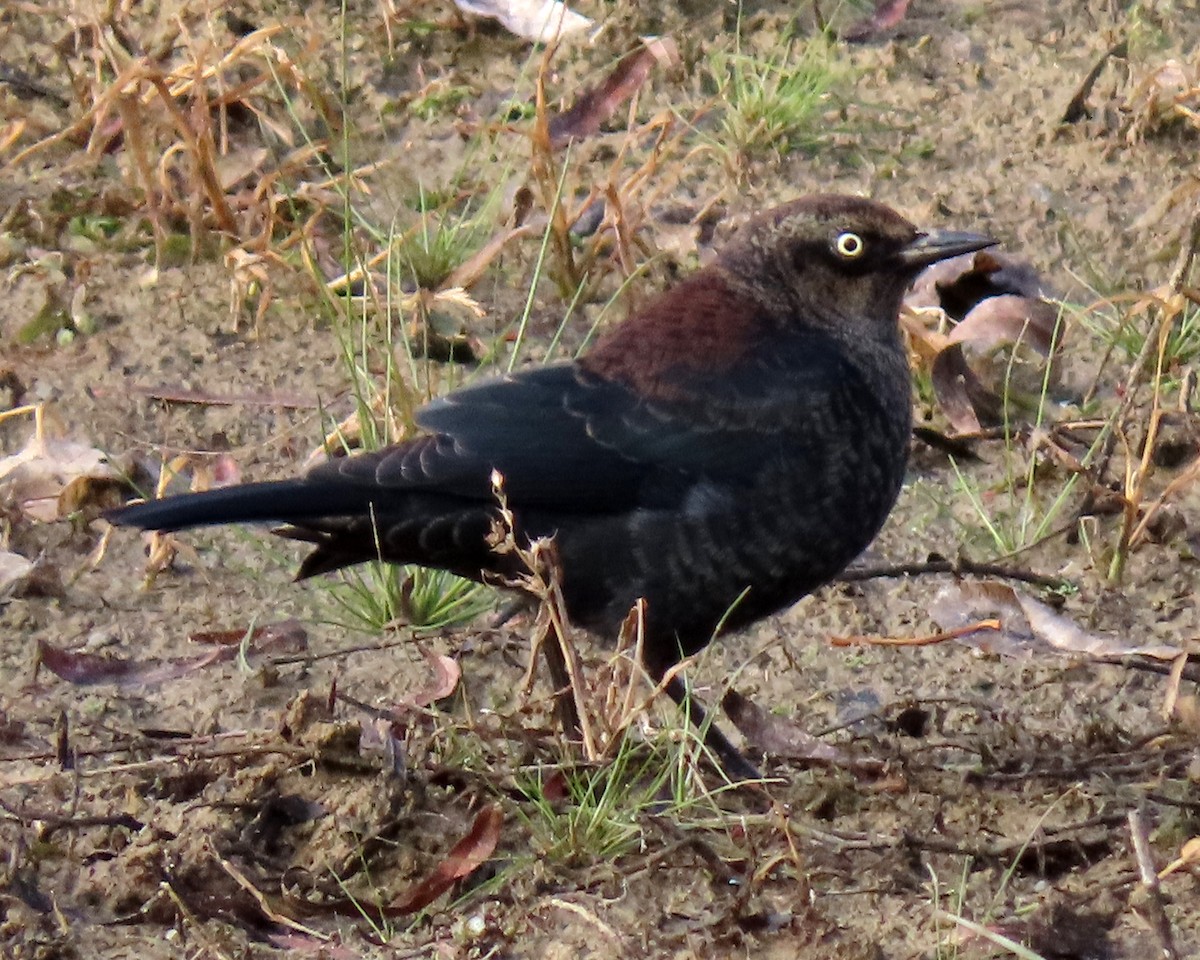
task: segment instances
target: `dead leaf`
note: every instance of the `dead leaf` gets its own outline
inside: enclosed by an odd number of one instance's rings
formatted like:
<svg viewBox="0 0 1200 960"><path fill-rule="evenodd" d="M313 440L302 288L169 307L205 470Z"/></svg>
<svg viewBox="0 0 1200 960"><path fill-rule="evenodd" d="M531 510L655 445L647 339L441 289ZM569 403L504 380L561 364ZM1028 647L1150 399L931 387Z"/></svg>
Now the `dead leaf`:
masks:
<svg viewBox="0 0 1200 960"><path fill-rule="evenodd" d="M83 475L74 477L61 490L58 499L58 517L67 517L92 507L94 514L107 507L123 502L127 484L125 480L114 477L100 477Z"/></svg>
<svg viewBox="0 0 1200 960"><path fill-rule="evenodd" d="M1029 262L1001 251L990 249L945 260L926 268L917 277L905 298L905 304L913 308L936 307L942 310L953 320L960 321L976 306L990 297L1013 295L1034 299L1055 300L1058 295Z"/></svg>
<svg viewBox="0 0 1200 960"><path fill-rule="evenodd" d="M625 56L599 86L585 93L567 110L549 120L549 136L552 149L560 149L573 140L586 138L598 132L603 122L609 118L624 101L628 99L643 85L656 63L671 66L681 63L677 45L669 38L651 38L643 41L643 46Z"/></svg>
<svg viewBox="0 0 1200 960"><path fill-rule="evenodd" d="M1005 584L995 581L964 581L949 585L941 591L930 606L930 614L943 630L955 630L975 622L993 618L1000 621L1000 629L966 632L957 637L958 641L988 652L1008 656L1029 656L1039 653L1053 653L1099 659L1119 658L1136 655L1161 660L1175 660L1182 652L1179 648L1158 644L1138 645L1125 642L1115 637L1086 630L1048 605Z"/></svg>
<svg viewBox="0 0 1200 960"><path fill-rule="evenodd" d="M187 658L139 660L103 656L82 651L59 648L43 640L39 640L39 662L57 676L81 687L111 682L122 687L148 686L176 679L214 664L233 660L241 651L247 633L242 631L200 633L192 636L192 641L215 644L214 650L200 656ZM307 639L303 628L294 620L255 629L250 636L250 651L257 654L270 653L298 653L307 648Z"/></svg>
<svg viewBox="0 0 1200 960"><path fill-rule="evenodd" d="M965 434L1017 419L1014 410L1039 409L1046 386L1057 383L1056 356L1062 340L1062 315L1058 306L1049 300L1050 290L1031 264L1003 253L984 251L939 263L922 272L907 295L902 320L918 362L928 366L938 404L956 430ZM945 330L949 320L959 321Z"/></svg>
<svg viewBox="0 0 1200 960"><path fill-rule="evenodd" d="M565 801L569 795L569 786L565 772L560 768L556 768L547 778L542 781L540 791L542 800L551 805L559 804Z"/></svg>
<svg viewBox="0 0 1200 960"><path fill-rule="evenodd" d="M1055 339L1060 313L1056 306L1043 300L1012 294L1004 294L986 298L973 307L967 314L949 333L949 341L970 347L973 352L988 352L1025 340L1043 357L1049 356L1056 344Z"/></svg>
<svg viewBox="0 0 1200 960"><path fill-rule="evenodd" d="M457 881L468 876L487 860L494 851L499 839L503 815L498 805L490 804L479 811L468 834L453 847L443 862L427 877L392 902L387 909L388 915L406 915L425 908L450 888Z"/></svg>
<svg viewBox="0 0 1200 960"><path fill-rule="evenodd" d="M256 653L288 654L301 653L308 649L307 632L298 620L290 619L250 630L248 640ZM194 643L225 647L240 647L247 639L247 629L235 629L223 631L202 631L191 634L188 639Z"/></svg>
<svg viewBox="0 0 1200 960"><path fill-rule="evenodd" d="M0 551L0 603L20 595L34 570L34 564L24 557L16 553L8 551Z"/></svg>
<svg viewBox="0 0 1200 960"><path fill-rule="evenodd" d="M0 498L10 499L27 517L42 522L53 522L65 516L60 498L66 488L79 477L95 481L115 482L120 480L120 475L111 465L102 451L74 441L54 439L36 433L21 451L0 460Z"/></svg>
<svg viewBox="0 0 1200 960"><path fill-rule="evenodd" d="M39 665L43 665L58 677L76 685L87 686L105 683L114 683L123 687L150 685L174 679L232 657L237 648L218 648L203 656L170 660L153 660L143 661L115 658L78 651L70 651L55 646L44 640L38 640Z"/></svg>
<svg viewBox="0 0 1200 960"><path fill-rule="evenodd" d="M851 42L863 42L883 32L894 28L902 22L907 12L911 0L877 0L875 8L871 16L852 26L842 34L842 39Z"/></svg>
<svg viewBox="0 0 1200 960"><path fill-rule="evenodd" d="M960 344L954 344L941 351L933 360L931 368L931 382L940 408L956 431L962 434L977 434L982 428L980 412L984 413L983 419L993 423L999 414L998 401L983 385L967 363Z"/></svg>
<svg viewBox="0 0 1200 960"><path fill-rule="evenodd" d="M453 0L459 10L472 15L497 20L508 30L521 38L539 43L549 43L554 40L584 31L591 27L594 21L587 17L570 11L558 0Z"/></svg>
<svg viewBox="0 0 1200 960"><path fill-rule="evenodd" d="M432 682L426 687L412 696L407 702L416 708L422 708L450 696L457 687L461 676L461 668L454 658L421 647L421 652L432 669Z"/></svg>
<svg viewBox="0 0 1200 960"><path fill-rule="evenodd" d="M884 768L883 762L875 759L854 757L837 748L814 737L791 720L768 712L731 688L724 695L721 702L722 708L739 731L756 751L772 756L864 771L879 772Z"/></svg>

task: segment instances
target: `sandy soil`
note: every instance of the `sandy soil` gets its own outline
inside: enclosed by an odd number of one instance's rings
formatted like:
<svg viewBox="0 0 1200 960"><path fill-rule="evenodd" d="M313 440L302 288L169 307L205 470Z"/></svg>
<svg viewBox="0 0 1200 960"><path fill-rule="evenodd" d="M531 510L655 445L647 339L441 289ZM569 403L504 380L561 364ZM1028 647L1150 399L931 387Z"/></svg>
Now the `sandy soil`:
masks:
<svg viewBox="0 0 1200 960"><path fill-rule="evenodd" d="M424 631L424 651L454 656L463 673L456 693L432 706L412 706L431 683L431 662L402 630L367 635L342 626L326 585L290 583L300 549L253 532L198 532L146 589L143 542L92 517L117 490L99 484L73 516L44 524L3 503L6 547L39 564L37 577L0 606L0 906L0 953L7 958L261 956L283 947L324 956L928 958L1014 956L1001 934L1050 959L1200 955L1200 877L1194 865L1170 873L1156 893L1140 880L1128 817L1139 814L1151 864L1163 869L1200 830L1195 683L1184 679L1172 710L1167 676L1039 647L1012 658L967 645L834 647L831 637L926 635L938 629L929 611L950 576L887 577L833 585L750 633L712 647L690 671L701 697L718 699L725 683L858 761L835 766L773 758L766 788L721 792L711 768L689 769L674 807L628 790L600 820L622 839L609 852L571 816L585 805L557 794L571 749L556 735L544 687L520 697L529 620ZM49 434L103 450L124 470L152 479L163 459L234 463L247 480L289 475L355 403L335 324L312 276L332 276L342 228L333 212L316 221L312 271L285 241L312 210L340 208L296 126L322 136L321 96L343 113L359 212L382 231L410 226L415 186L498 198L473 249L497 232L526 187L544 210L527 136L539 56L496 26L459 24L447 4L350 4L343 27L336 5L164 3L117 15L105 34L84 3L13 4L0 12L0 130L14 134L0 161L78 122L73 134L0 169L0 404L47 404ZM1104 419L1117 408L1138 343L1111 351L1096 330L1123 309L1143 332L1153 319L1127 306L1168 279L1195 204L1200 128L1163 119L1169 95L1200 111L1160 70L1174 58L1198 88L1200 12L1194 3L916 3L901 24L863 44L834 46L839 78L804 149L746 157L715 146L719 121L705 50L734 48L736 22L723 3L579 4L607 29L556 51L544 78L553 110L600 82L642 34L674 37L683 66L651 70L633 122L677 117L648 180L624 182L650 155L653 135L627 136L626 106L569 153L568 198L617 178L635 243L597 258L593 281L561 334L567 348L697 262L747 212L816 189L871 194L926 224L991 232L1071 305L1053 419ZM1194 643L1200 494L1187 473L1196 455L1197 419L1187 409L1170 420L1183 454L1161 458L1144 501L1166 494L1169 522L1131 554L1121 579L1109 576L1120 513L1075 517L1092 476L1076 484L1046 526L1056 532L1003 563L1071 584L1058 592L1016 583L1086 629L1135 645ZM290 63L305 82L289 113L269 78L250 99L273 126L231 109L226 144L239 243L217 239L212 204L188 188L185 162L165 167L164 233L194 239L195 257L153 243L135 154L140 116L152 167L172 127L151 84L89 116L118 46L175 67L203 48L208 66L250 30L277 24L276 52L231 64L208 95L265 72ZM934 553L986 562L1006 553L973 505L1002 533L1046 516L1073 474L1024 434L1017 441L981 440L956 468L943 451L918 443L903 497L866 564L921 563ZM438 321L506 364L542 242L539 229L513 239L470 289L486 316ZM280 639L167 679L136 671L123 682L69 683L38 663L40 644L145 664L209 654L195 635L294 621ZM448 864L465 836L487 861L425 909L374 915ZM543 355L569 302L550 269L537 286L521 362ZM759 2L742 20L742 49L776 51L792 6ZM1194 328L1162 375L1164 404L1174 406L1200 341ZM277 223L265 245L254 186L276 170ZM639 732L663 751L680 730L665 708L639 720ZM1127 53L1104 64L1075 122L1061 122L1089 70L1121 40ZM228 251L271 252L249 297ZM27 416L0 423L1 452L20 450L33 426ZM1126 422L1135 453L1149 417L1145 390ZM953 433L925 388L916 400L929 427ZM480 810L502 816L496 848L479 841ZM418 364L437 390L470 372ZM1121 446L1101 485L1124 479ZM1029 493L1018 483L1032 458L1041 464ZM530 798L540 774L548 808ZM607 654L586 648L593 675Z"/></svg>

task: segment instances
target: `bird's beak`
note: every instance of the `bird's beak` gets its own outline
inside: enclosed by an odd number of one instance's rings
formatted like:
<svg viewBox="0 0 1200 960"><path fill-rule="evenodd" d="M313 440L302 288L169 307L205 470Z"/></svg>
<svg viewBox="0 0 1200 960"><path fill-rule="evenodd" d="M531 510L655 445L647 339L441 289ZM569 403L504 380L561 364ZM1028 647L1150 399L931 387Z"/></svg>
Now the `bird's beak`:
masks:
<svg viewBox="0 0 1200 960"><path fill-rule="evenodd" d="M916 239L898 252L897 259L907 268L920 269L940 261L996 245L998 241L983 235L963 232L933 231L920 234Z"/></svg>

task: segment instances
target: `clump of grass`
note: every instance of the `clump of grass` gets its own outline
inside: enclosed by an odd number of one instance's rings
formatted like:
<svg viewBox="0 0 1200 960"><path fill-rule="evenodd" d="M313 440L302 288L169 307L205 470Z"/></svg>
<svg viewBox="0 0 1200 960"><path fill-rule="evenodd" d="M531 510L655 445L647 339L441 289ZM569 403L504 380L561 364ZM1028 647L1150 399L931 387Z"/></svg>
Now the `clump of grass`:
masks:
<svg viewBox="0 0 1200 960"><path fill-rule="evenodd" d="M1002 425L1002 480L991 490L984 490L977 478L961 469L956 460L951 458L957 490L974 515L975 529L964 523L969 533L982 534L997 556L1007 556L1024 550L1051 534L1073 501L1082 474L1070 473L1056 489L1046 490L1044 482L1052 471L1052 465L1042 453L1040 441L1055 419L1051 394L1055 379L1053 360L1047 360L1042 368L1039 389L1028 396L1014 380L1019 361L1018 351L1014 348L1009 356L1000 387L1000 404L1004 419ZM1052 359L1057 353L1064 326L1060 321L1056 326L1047 354ZM1012 420L1012 414L1026 406L1032 407L1030 422Z"/></svg>
<svg viewBox="0 0 1200 960"><path fill-rule="evenodd" d="M1048 537L1064 519L1079 486L1080 474L1072 474L1052 492L1039 496L1042 471L1036 452L1023 456L1014 441L1005 445L1005 478L997 490L986 491L976 478L962 470L956 461L952 460L956 492L969 506L974 522L963 521L964 531L976 541L981 539L991 548L987 551L996 559L1019 553Z"/></svg>
<svg viewBox="0 0 1200 960"><path fill-rule="evenodd" d="M491 609L491 595L480 585L444 571L417 567L404 567L380 561L373 561L342 572L340 580L330 585L329 594L334 607L342 613L340 623L375 634L397 624L420 628L435 629L460 625L473 620Z"/></svg>
<svg viewBox="0 0 1200 960"><path fill-rule="evenodd" d="M1115 354L1127 362L1132 362L1143 353L1152 332L1137 322L1144 310L1123 310L1111 303L1077 312L1077 320L1102 343L1109 354ZM1167 329L1163 346L1162 365L1166 380L1164 386L1171 388L1178 386L1183 370L1200 359L1200 305L1185 301L1174 321Z"/></svg>
<svg viewBox="0 0 1200 960"><path fill-rule="evenodd" d="M438 197L429 195L420 185L416 207L417 222L397 235L391 247L399 269L399 280L410 282L422 290L437 291L476 251L486 231L487 214L494 205L494 198L487 198L479 208L468 203L462 210L450 210L451 202L438 203Z"/></svg>
<svg viewBox="0 0 1200 960"><path fill-rule="evenodd" d="M835 48L827 34L819 34L805 40L789 37L777 53L765 55L743 51L740 39L733 51L717 51L711 54L707 66L721 104L718 141L724 149L733 151L734 164L772 152L779 156L816 145L820 139L820 119L831 94L847 77L846 67L837 60Z"/></svg>
<svg viewBox="0 0 1200 960"><path fill-rule="evenodd" d="M259 260L259 265L283 263L271 244L297 233L295 199L288 196L286 185L319 168L322 143L295 148L283 115L304 116L309 127L335 128L339 118L300 58L290 57L277 40L284 27L274 25L240 37L227 30L192 32L181 21L162 28L171 31L170 54L145 51L130 39L146 30L129 11L112 9L105 18L80 29L79 41L96 67L79 73L73 88L79 115L69 127L24 148L10 160L15 167L52 148L61 149L76 138L87 139L86 153L96 164L111 155L127 180L141 192L145 218L152 227L158 265L171 262L170 242L178 235L175 223L186 222L191 251L200 249L200 240L212 232ZM226 162L242 143L233 115L244 113L258 120L258 131L281 150L281 159L250 165L234 174ZM109 235L108 225L99 225L102 235ZM305 206L310 213L319 203Z"/></svg>
<svg viewBox="0 0 1200 960"><path fill-rule="evenodd" d="M447 114L452 114L459 106L468 101L475 95L475 91L467 84L452 82L449 78L442 77L429 81L413 98L407 105L407 110L410 115L431 122L442 118Z"/></svg>
<svg viewBox="0 0 1200 960"><path fill-rule="evenodd" d="M517 809L529 832L538 855L557 863L574 864L610 861L643 847L652 818L662 818L676 825L696 825L704 821L706 809L720 822L721 815L714 803L715 793L695 792L688 787L696 752L704 748L690 733L672 740L663 739L649 744L625 734L609 763L558 767L548 774L541 769L519 779L519 787L529 802Z"/></svg>
<svg viewBox="0 0 1200 960"><path fill-rule="evenodd" d="M340 571L337 580L327 582L330 599L342 624L377 633L401 623L416 627L440 628L468 623L491 607L491 593L487 588L444 571L415 566L398 566L379 559ZM412 414L422 398L420 382L428 383L428 373L423 379L406 337L403 342L409 359L411 379L400 376L395 367L396 350L392 348L392 325L385 323L382 343L375 343L369 317L361 316L353 323L348 311L335 325L342 347L342 356L356 402L356 412L334 430L326 441L326 447L340 443L348 452L375 450L401 439L412 427ZM378 379L371 374L373 358L383 358L383 376Z"/></svg>

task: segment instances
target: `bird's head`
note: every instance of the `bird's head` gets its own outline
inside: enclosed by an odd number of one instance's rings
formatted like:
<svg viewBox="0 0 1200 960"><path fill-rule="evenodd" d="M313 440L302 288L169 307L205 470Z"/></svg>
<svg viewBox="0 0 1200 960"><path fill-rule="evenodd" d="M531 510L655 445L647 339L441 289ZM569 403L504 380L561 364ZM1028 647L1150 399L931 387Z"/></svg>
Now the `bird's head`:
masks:
<svg viewBox="0 0 1200 960"><path fill-rule="evenodd" d="M994 244L989 238L975 234L923 232L885 205L855 197L816 194L776 207L751 220L722 250L716 261L650 302L601 339L580 362L589 372L634 386L643 396L662 398L678 396L682 384L732 369L748 359L787 357L780 338L817 332L839 342L844 359L858 367L882 395L906 397L910 386L907 358L900 341L898 318L903 293L923 266Z"/></svg>
<svg viewBox="0 0 1200 960"><path fill-rule="evenodd" d="M781 324L802 323L824 326L840 339L895 337L902 295L918 273L932 263L994 245L992 239L978 234L922 231L887 206L864 198L836 195L812 195L779 206L750 221L722 251L718 262L729 283L745 296L752 298Z"/></svg>

